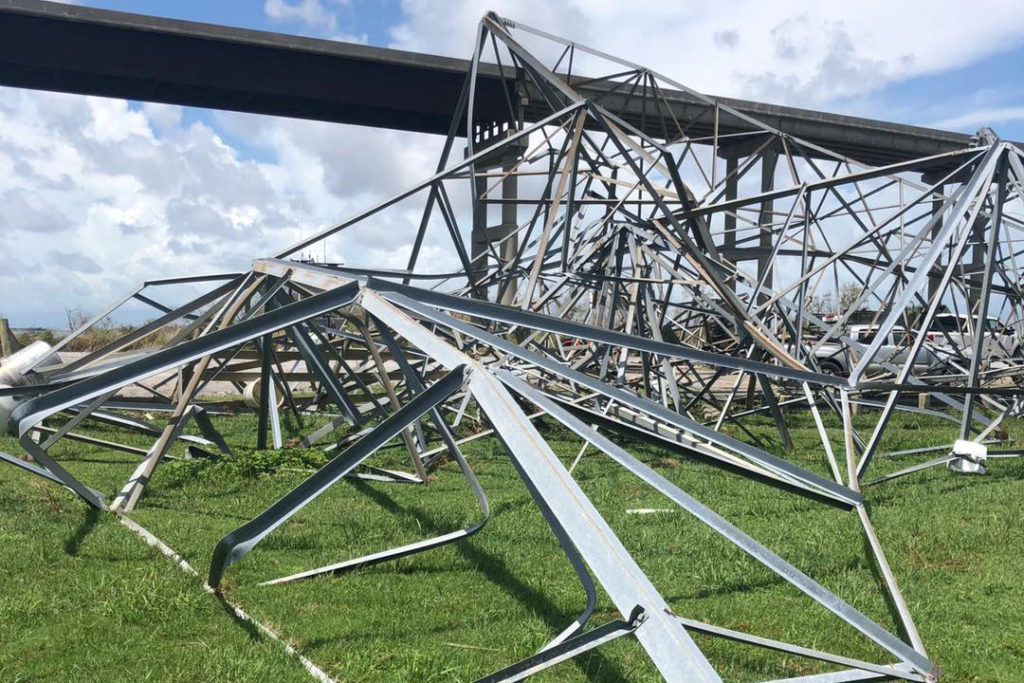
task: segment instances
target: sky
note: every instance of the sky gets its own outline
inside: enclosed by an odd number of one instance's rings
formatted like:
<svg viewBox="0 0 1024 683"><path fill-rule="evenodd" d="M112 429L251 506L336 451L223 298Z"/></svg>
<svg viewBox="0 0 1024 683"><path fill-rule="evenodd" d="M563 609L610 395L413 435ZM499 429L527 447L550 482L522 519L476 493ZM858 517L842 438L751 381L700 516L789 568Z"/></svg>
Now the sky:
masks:
<svg viewBox="0 0 1024 683"><path fill-rule="evenodd" d="M0 310L17 327L63 325L68 309L95 314L145 280L157 277L247 269L254 257L269 255L319 228L334 224L431 174L443 142L440 137L333 124L5 88L0 88ZM81 0L76 4L469 58L478 21L487 10L640 63L702 92L972 133L987 125L1005 139L1024 140L1024 2L976 0L967 11L963 2L867 0L851 3L787 0L716 3L583 0L262 0ZM377 230L331 242L331 253L312 255L385 268L404 267L412 230L399 219ZM440 243L424 245L423 259L439 271L457 269L451 250Z"/></svg>

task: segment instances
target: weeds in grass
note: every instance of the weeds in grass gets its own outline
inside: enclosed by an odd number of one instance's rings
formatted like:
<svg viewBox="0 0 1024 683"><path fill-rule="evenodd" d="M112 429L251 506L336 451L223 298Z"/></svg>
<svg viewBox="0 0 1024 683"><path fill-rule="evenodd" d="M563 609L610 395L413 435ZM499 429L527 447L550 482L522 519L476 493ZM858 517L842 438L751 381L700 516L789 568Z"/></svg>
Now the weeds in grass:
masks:
<svg viewBox="0 0 1024 683"><path fill-rule="evenodd" d="M204 477L209 480L235 477L250 480L288 471L313 471L323 466L330 459L322 450L310 448L293 448L285 447L278 451L270 450L240 449L234 454L209 454L213 457L196 457L186 460L179 460L167 463L164 467L170 482L178 483L198 477Z"/></svg>

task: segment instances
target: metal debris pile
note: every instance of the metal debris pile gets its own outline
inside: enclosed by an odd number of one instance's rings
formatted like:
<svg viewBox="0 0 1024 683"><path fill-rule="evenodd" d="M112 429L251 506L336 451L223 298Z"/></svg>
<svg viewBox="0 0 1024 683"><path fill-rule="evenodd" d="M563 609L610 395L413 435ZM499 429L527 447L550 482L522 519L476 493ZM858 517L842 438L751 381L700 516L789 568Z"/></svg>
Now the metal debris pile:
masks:
<svg viewBox="0 0 1024 683"><path fill-rule="evenodd" d="M587 597L585 610L536 655L487 679L514 681L622 635L633 634L666 680L721 680L690 635L701 632L838 665L843 672L805 677L802 682L937 678L865 508L861 487L933 465L983 472L986 459L1019 454L1001 441L1000 423L1020 413L1022 151L984 130L971 148L876 168L789 136L656 73L490 14L480 24L474 60L436 174L392 199L253 264L251 272L150 281L98 315L94 324L130 301L152 305L158 318L98 351L61 363L60 348L29 347L8 359L0 396L31 463L1 454L10 463L69 488L93 505L124 514L145 503L144 492L172 445L183 439L194 452L229 449L198 398L212 381L233 382L259 416L259 447L280 447L282 412L328 414L332 421L302 439L337 453L319 472L215 545L208 580L213 587L265 537L344 476L422 483L442 458L456 461L479 501L482 521L452 533L268 582L276 584L390 560L458 541L486 527L489 505L455 434L470 413L479 415L503 446L576 572ZM890 653L890 662L874 664L687 619L670 607L532 423L538 415L555 420ZM856 515L902 631L891 633L617 444L620 434L656 442L664 449ZM74 430L90 420L154 437L133 475L110 501L72 476L48 451L58 440L91 440ZM365 270L299 260L293 257L341 232L392 226L387 212L418 215L407 270ZM960 424L957 444L934 444L936 459L872 481L871 472L891 417L896 410L922 411ZM821 437L819 472L767 453L744 422L753 416L768 416L791 451L788 419L810 413ZM507 77L511 126L474 117L474 86L481 60L497 62ZM458 272L435 274L420 259L423 244L447 239L462 265ZM409 470L373 466L371 456L396 439L408 450ZM599 584L624 618L588 630ZM169 324L182 326L173 341L151 352L120 352ZM517 106L525 89L550 110L533 125L523 124ZM663 94L670 89L688 93L706 105L684 117ZM162 292L187 284L204 292L179 306L162 305ZM856 430L851 414L866 406L876 410L872 429ZM832 414L842 423L842 443L831 441L823 417ZM166 426L158 426L125 410L167 413ZM128 387L144 387L146 398L126 396ZM193 420L203 437L182 433Z"/></svg>

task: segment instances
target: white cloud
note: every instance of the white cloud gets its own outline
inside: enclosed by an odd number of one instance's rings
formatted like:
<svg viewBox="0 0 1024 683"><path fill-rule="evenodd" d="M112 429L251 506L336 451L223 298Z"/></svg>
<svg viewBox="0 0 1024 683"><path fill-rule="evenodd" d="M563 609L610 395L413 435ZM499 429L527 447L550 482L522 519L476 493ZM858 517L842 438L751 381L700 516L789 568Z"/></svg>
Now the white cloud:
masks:
<svg viewBox="0 0 1024 683"><path fill-rule="evenodd" d="M59 209L47 201L39 191L31 189L12 188L0 195L0 229L6 234L21 231L42 234L63 232L71 227L71 222Z"/></svg>
<svg viewBox="0 0 1024 683"><path fill-rule="evenodd" d="M148 118L151 125L155 128L156 132L172 131L181 124L184 108L180 106L158 103L143 103L143 110Z"/></svg>
<svg viewBox="0 0 1024 683"><path fill-rule="evenodd" d="M142 280L177 273L197 273L243 267L254 257L294 238L297 219L286 198L276 195L268 175L258 163L244 160L209 127L198 123L182 126L180 114L163 108L134 109L123 101L0 88L0 228L6 257L20 265L0 271L1 310L16 321L45 312L51 316L69 306L95 311Z"/></svg>
<svg viewBox="0 0 1024 683"><path fill-rule="evenodd" d="M994 125L1000 123L1024 120L1024 106L1016 107L1003 107L978 109L956 116L937 121L930 125L940 128L961 129L974 129L984 126Z"/></svg>
<svg viewBox="0 0 1024 683"><path fill-rule="evenodd" d="M347 0L264 0L264 14L274 22L302 26L310 30L313 35L335 41L369 45L369 34L339 29L341 22L337 13L338 7L349 4Z"/></svg>
<svg viewBox="0 0 1024 683"><path fill-rule="evenodd" d="M297 0L293 2L289 0L266 0L264 4L264 13L271 19L281 21L297 21L312 27L325 29L333 32L337 27L337 17L333 10L321 0ZM340 5L345 4L343 0L331 0L328 4Z"/></svg>
<svg viewBox="0 0 1024 683"><path fill-rule="evenodd" d="M542 0L494 0L489 6L504 16L647 66L699 91L720 95L761 98L778 103L820 105L836 97L866 94L892 81L954 68L1024 42L1024 4L997 0L980 0L965 11L962 3L949 0L890 2L886 0L864 0L854 3L823 3L812 0L782 0L770 3L751 0L713 4L691 0L673 3L572 0L558 4ZM481 5L470 0L448 3L443 13L429 0L402 0L407 20L393 30L393 46L468 58L471 52Z"/></svg>
<svg viewBox="0 0 1024 683"><path fill-rule="evenodd" d="M358 34L342 32L336 32L326 37L329 39L340 42L353 43L364 45L368 45L370 41L368 33L360 33Z"/></svg>
<svg viewBox="0 0 1024 683"><path fill-rule="evenodd" d="M20 324L59 320L65 307L95 312L146 278L247 268L253 258L278 253L290 244L396 194L432 173L443 142L439 137L232 113L216 114L212 126L201 122L185 123L180 108L161 105L130 106L126 101L0 88L0 231L9 268L0 269L0 312ZM404 264L417 226L423 198L413 198L335 237L309 255L359 266ZM444 233L434 230L424 246L423 256L431 267L455 268ZM260 159L249 158L230 145L218 130L258 151Z"/></svg>
<svg viewBox="0 0 1024 683"><path fill-rule="evenodd" d="M102 268L94 260L82 253L76 252L63 252L55 250L47 254L48 261L57 263L71 271L76 273L97 274L102 272Z"/></svg>

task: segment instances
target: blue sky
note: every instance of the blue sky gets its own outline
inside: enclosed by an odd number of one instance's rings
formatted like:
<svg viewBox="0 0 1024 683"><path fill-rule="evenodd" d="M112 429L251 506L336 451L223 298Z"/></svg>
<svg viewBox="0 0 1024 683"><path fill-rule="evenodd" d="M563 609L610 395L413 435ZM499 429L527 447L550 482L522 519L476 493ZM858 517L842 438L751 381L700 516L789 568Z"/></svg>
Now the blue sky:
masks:
<svg viewBox="0 0 1024 683"><path fill-rule="evenodd" d="M89 0L75 4L105 9L234 26L253 29L284 32L317 37L330 37L330 31L324 26L316 26L298 19L271 19L264 8L264 3L239 0L223 0L217 3L205 0ZM389 42L388 29L399 22L401 11L399 0L352 0L332 9L338 19L340 30L353 35L366 35L370 44L381 45Z"/></svg>
<svg viewBox="0 0 1024 683"><path fill-rule="evenodd" d="M436 136L0 87L0 229L9 267L0 272L0 312L18 325L59 325L70 307L94 313L145 280L161 276L246 269L254 256L264 255L407 188L432 173L442 141ZM968 13L960 0L860 0L856 3L822 3L818 0L738 0L710 5L702 0L607 2L584 0L217 0L78 0L93 7L377 45L468 58L479 19L488 10L637 62L702 92L972 133L987 123L1005 139L1024 140L1024 2L974 0ZM400 221L383 229L333 241L328 255L356 266L404 267L410 238ZM424 259L444 271L458 268L447 245L426 243Z"/></svg>
<svg viewBox="0 0 1024 683"><path fill-rule="evenodd" d="M1020 78L1024 70L1024 47L1018 47L988 57L960 68L889 83L875 94L848 102L836 101L834 111L911 124L974 133L982 125L990 125L1003 139L1024 141L1024 81ZM1011 112L1015 112L1012 118L1002 119ZM850 105L850 111L843 108L844 103ZM977 116L965 117L974 112ZM957 121L966 117L972 120Z"/></svg>

